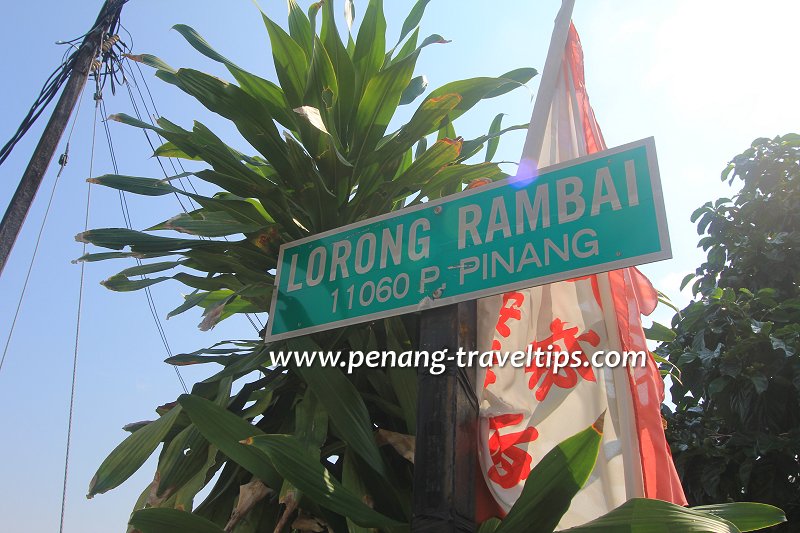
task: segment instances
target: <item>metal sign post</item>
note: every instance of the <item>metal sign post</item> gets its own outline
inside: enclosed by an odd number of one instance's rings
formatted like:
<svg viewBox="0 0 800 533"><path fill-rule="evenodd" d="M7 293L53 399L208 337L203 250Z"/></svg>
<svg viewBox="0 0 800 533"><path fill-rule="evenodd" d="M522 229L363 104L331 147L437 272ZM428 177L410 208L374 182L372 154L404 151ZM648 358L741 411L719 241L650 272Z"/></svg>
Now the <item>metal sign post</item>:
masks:
<svg viewBox="0 0 800 533"><path fill-rule="evenodd" d="M475 533L475 481L477 458L478 399L475 392L476 368L459 368L454 360L447 360L443 374L433 375L425 368L418 369L418 404L413 495L413 510L411 528L414 533ZM476 350L477 324L476 300L424 311L420 321L419 350L447 350L447 354L453 354L460 348L467 350Z"/></svg>

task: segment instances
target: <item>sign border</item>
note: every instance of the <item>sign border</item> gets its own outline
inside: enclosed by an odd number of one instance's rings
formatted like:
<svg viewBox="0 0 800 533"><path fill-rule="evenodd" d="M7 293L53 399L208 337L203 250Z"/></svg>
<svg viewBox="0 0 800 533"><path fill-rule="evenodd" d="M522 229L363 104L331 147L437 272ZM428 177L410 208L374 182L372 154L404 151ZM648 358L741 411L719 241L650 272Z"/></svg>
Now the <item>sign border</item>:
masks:
<svg viewBox="0 0 800 533"><path fill-rule="evenodd" d="M273 321L269 319L275 309L283 269L277 269L265 336L265 342L278 341L337 328L419 311L499 294L510 291L534 287L585 275L596 274L672 258L672 253L654 138L653 136L540 169L539 174L550 173L565 168L600 159L643 146L646 150L657 225L661 249L657 252L586 267L564 271L537 278L533 285L530 279L457 295L433 299L427 299L422 303L400 307L276 334L272 334ZM352 230L394 217L432 208L455 200L509 185L527 179L513 176L479 188L469 189L429 202L391 212L312 235L281 245L277 262L278 268L282 264L285 251L308 242Z"/></svg>

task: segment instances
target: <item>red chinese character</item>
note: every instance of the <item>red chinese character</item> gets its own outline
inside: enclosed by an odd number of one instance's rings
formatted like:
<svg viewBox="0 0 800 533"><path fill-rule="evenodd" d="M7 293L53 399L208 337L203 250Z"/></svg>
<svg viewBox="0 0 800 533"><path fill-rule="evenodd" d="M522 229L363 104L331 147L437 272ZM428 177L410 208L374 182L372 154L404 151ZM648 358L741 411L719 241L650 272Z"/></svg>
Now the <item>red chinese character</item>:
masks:
<svg viewBox="0 0 800 533"><path fill-rule="evenodd" d="M517 321L521 320L521 312L520 308L524 302L525 296L521 293L513 292L503 294L503 300L495 330L503 337L508 337L511 332L508 321L513 319ZM484 383L484 388L496 382L496 374L488 367ZM496 353L502 349L501 342L495 338L492 342L491 350ZM497 357L495 353L492 359L492 365L497 364Z"/></svg>
<svg viewBox="0 0 800 533"><path fill-rule="evenodd" d="M511 319L518 321L521 319L521 312L520 308L524 302L525 298L523 294L516 292L511 292L503 294L503 301L498 321L496 325L496 331L502 336L507 338L510 334L510 328L507 323Z"/></svg>
<svg viewBox="0 0 800 533"><path fill-rule="evenodd" d="M490 385L496 382L496 375L491 368L487 368L486 374L483 387L486 388ZM502 347L499 340L495 339L492 342L491 350L494 352L491 363L493 365L497 364L498 360L497 356L497 352L501 350Z"/></svg>
<svg viewBox="0 0 800 533"><path fill-rule="evenodd" d="M553 385L562 388L571 388L576 385L578 375L589 381L596 382L593 370L579 342L586 342L595 347L599 344L599 335L592 329L578 336L578 327L564 328L564 322L557 318L550 325L552 335L544 340L531 342L531 348L535 354L538 348L544 353L539 365L535 359L532 365L526 368L525 372L532 373L528 384L531 390L536 388L535 397L538 401L543 401ZM563 351L570 355L569 366L560 368L555 373L550 365L554 362L550 356L555 357L556 353L547 353L561 351L557 344L559 340L563 345ZM576 368L571 365L577 362L581 364ZM577 357L577 361L571 356L573 353Z"/></svg>
<svg viewBox="0 0 800 533"><path fill-rule="evenodd" d="M532 457L523 449L517 446L528 444L538 438L538 431L533 427L529 427L521 431L500 435L500 429L518 424L523 420L523 414L507 414L489 418L489 423L491 432L488 445L493 465L488 469L488 477L494 482L506 489L512 488L527 478L531 470Z"/></svg>

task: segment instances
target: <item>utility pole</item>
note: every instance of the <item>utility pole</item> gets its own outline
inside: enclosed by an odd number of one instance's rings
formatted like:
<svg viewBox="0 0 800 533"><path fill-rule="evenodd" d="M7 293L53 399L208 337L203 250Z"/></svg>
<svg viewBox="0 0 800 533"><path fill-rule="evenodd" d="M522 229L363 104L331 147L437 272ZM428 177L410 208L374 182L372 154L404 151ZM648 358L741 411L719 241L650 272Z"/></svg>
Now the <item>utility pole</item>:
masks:
<svg viewBox="0 0 800 533"><path fill-rule="evenodd" d="M475 479L478 462L477 444L478 402L475 388L476 367L460 368L455 360L445 361L445 372L433 376L426 367L418 369L418 404L413 495L413 509L411 527L412 533L472 533L476 530L475 517ZM419 349L429 351L446 350L447 355L455 358L455 353L460 347L467 351L477 349L477 300L460 303L423 311L420 322Z"/></svg>
<svg viewBox="0 0 800 533"><path fill-rule="evenodd" d="M95 23L86 35L78 49L69 78L15 192L0 224L0 275L2 272L45 174L50 164L75 107L82 93L92 69L93 61L99 54L103 40L118 17L122 7L128 0L106 0Z"/></svg>

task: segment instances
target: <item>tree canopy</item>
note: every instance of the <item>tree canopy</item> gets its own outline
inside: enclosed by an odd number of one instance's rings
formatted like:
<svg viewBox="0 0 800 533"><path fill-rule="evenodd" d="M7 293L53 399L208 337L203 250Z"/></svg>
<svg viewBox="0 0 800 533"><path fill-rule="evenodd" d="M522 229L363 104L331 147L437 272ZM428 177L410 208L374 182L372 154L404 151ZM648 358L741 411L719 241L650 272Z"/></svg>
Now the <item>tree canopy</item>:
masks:
<svg viewBox="0 0 800 533"><path fill-rule="evenodd" d="M721 175L722 180L742 187L734 196L706 203L691 215L701 237L699 244L707 253L707 260L683 280L683 286L690 284L697 299L673 317L674 340L661 345L657 352L679 368L679 379L674 380L670 392L676 405L675 413L665 410L668 425L667 434L687 496L693 504L748 500L767 502L785 509L790 519L800 519L800 346L800 268L800 135L790 134L772 139L758 138L747 150L733 158Z"/></svg>

